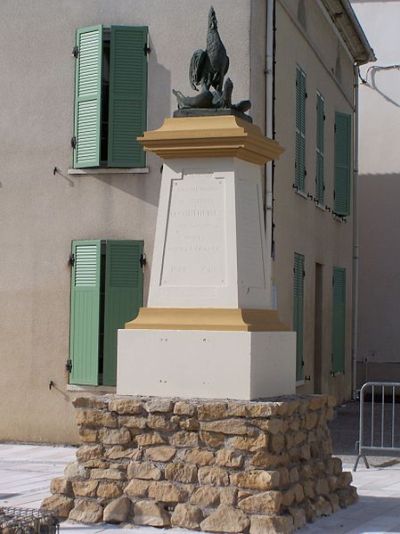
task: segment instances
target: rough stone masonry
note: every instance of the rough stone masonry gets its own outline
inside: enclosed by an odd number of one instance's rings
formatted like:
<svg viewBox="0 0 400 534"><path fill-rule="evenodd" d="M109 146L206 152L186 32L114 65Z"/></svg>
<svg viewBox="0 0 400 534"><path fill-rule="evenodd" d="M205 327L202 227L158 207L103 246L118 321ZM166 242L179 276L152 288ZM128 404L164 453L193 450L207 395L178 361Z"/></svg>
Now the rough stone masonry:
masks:
<svg viewBox="0 0 400 534"><path fill-rule="evenodd" d="M109 522L164 527L180 527L207 532L256 534L289 533L320 516L328 515L357 501L356 487L351 486L352 473L342 471L341 459L332 457L331 441L327 421L333 417L334 398L322 395L282 397L266 402L192 400L106 395L99 397L80 397L75 400L80 435L83 442L76 454L77 461L66 467L64 476L51 482L51 496L43 501L42 508L52 511L59 517L85 523Z"/></svg>

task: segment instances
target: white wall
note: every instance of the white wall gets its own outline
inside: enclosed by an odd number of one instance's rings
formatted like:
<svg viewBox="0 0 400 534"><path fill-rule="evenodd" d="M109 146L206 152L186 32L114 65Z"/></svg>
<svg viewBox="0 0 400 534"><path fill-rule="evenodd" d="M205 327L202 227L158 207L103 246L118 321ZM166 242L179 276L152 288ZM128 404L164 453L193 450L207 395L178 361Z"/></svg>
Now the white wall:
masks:
<svg viewBox="0 0 400 534"><path fill-rule="evenodd" d="M379 1L373 2L358 1L352 3L375 51L377 62L363 67L360 74L368 83L360 86L359 214L360 234L360 285L359 312L358 379L359 383L367 379L400 379L400 332L398 318L400 295L400 151L398 147L400 136L400 70L379 70L373 67L400 64L400 1Z"/></svg>

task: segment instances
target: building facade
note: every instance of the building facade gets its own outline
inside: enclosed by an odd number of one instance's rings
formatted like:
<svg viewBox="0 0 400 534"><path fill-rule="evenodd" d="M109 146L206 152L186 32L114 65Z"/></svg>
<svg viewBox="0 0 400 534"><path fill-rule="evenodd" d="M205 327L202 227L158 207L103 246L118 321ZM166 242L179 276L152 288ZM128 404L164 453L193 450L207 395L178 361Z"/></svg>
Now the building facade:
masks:
<svg viewBox="0 0 400 534"><path fill-rule="evenodd" d="M172 88L191 94L187 71L192 51L205 46L208 2L195 0L123 0L115 4L104 0L27 2L23 0L4 0L1 5L2 70L0 124L2 142L0 181L1 214L0 237L4 253L1 261L0 384L0 439L74 443L77 438L71 401L78 391L113 391L115 367L115 330L142 305L146 305L160 182L161 160L150 154L146 158L134 139L144 129L155 129L177 107ZM231 60L229 74L234 83L233 101L251 98L253 121L286 149L278 163L265 169L265 213L273 288L271 299L284 323L297 331L298 392L330 392L342 400L351 396L352 283L353 227L354 85L356 81L354 65L373 59L373 54L347 1L325 0L315 2L284 0L270 1L216 0L214 4L219 23L219 30ZM93 330L95 343L87 346L85 332ZM129 293L133 308L123 299Z"/></svg>

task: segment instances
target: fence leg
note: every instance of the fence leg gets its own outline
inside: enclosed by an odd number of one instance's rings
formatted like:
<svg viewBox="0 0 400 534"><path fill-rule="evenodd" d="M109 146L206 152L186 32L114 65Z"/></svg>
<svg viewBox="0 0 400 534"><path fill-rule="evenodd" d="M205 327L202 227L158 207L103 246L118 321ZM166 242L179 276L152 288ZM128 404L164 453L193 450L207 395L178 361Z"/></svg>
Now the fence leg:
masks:
<svg viewBox="0 0 400 534"><path fill-rule="evenodd" d="M366 455L361 453L362 454L358 454L357 457L355 464L353 468L353 472L356 472L357 468L360 458L363 458L366 468L368 469L370 468Z"/></svg>
<svg viewBox="0 0 400 534"><path fill-rule="evenodd" d="M357 468L361 455L359 455L361 454L357 455L356 461L353 468L353 472L356 472Z"/></svg>

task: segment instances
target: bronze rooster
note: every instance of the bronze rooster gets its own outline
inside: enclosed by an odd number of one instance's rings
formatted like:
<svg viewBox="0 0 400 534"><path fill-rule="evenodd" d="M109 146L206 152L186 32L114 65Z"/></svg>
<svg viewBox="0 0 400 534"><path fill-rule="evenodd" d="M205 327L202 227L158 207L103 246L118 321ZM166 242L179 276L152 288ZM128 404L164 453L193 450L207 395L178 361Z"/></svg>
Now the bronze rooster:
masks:
<svg viewBox="0 0 400 534"><path fill-rule="evenodd" d="M249 100L240 101L238 104L232 104L232 98L233 84L230 78L224 79L229 67L229 59L219 34L217 20L214 8L212 6L209 11L208 20L207 42L205 50L199 49L194 52L191 59L189 70L189 76L190 84L193 89L200 92L195 96L186 96L173 88L172 92L176 96L178 105L178 111L174 112L174 116L179 116L179 110L188 110L192 109L194 114L204 113L209 110L221 111L226 110L231 110L244 114L252 106ZM251 121L249 116L243 115L244 118Z"/></svg>
<svg viewBox="0 0 400 534"><path fill-rule="evenodd" d="M208 17L208 26L206 50L196 50L193 55L190 63L189 76L190 82L193 89L198 90L197 86L201 85L203 90L209 90L211 85L218 93L222 93L224 77L228 70L229 66L229 61L224 44L223 44L219 34L217 20L214 8L211 6Z"/></svg>

